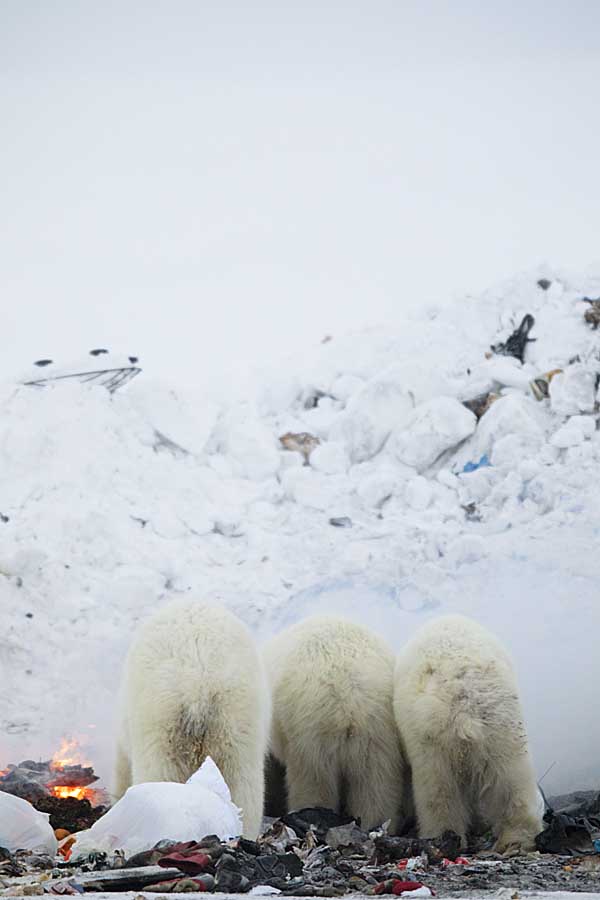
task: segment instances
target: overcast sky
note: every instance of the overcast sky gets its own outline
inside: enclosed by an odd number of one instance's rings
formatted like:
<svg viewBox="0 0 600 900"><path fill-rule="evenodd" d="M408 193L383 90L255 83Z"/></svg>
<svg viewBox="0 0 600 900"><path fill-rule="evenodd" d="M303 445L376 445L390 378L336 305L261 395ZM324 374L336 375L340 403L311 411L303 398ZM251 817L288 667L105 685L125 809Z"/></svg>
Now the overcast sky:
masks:
<svg viewBox="0 0 600 900"><path fill-rule="evenodd" d="M406 2L402 0L241 2L0 0L0 286L3 313L1 374L41 356L68 359L98 344L140 356L147 370L189 382L205 380L212 370L258 362L318 341L326 333L381 322L397 326L408 307L475 290L539 262L583 268L599 256L600 6L597 2Z"/></svg>

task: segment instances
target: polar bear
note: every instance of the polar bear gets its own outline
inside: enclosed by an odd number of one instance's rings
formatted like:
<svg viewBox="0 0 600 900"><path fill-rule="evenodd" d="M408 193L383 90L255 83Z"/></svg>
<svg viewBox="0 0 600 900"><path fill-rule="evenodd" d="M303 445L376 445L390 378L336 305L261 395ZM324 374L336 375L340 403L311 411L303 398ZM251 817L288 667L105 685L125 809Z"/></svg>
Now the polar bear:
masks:
<svg viewBox="0 0 600 900"><path fill-rule="evenodd" d="M422 837L436 837L448 828L458 833L464 846L469 828L484 824L494 830L497 852L532 850L535 837L542 829L538 794L518 692L516 678L510 658L491 633L470 619L460 616L446 616L426 624L399 654L395 668L394 710L412 772L412 782L419 832Z"/></svg>
<svg viewBox="0 0 600 900"><path fill-rule="evenodd" d="M263 653L272 693L273 712L271 734L271 752L277 761L285 766L289 809L322 806L360 817L363 827L370 828L391 819L395 829L401 812L404 782L404 760L393 712L393 687L394 655L386 643L363 627L336 616L313 616L289 628L268 642Z"/></svg>
<svg viewBox="0 0 600 900"><path fill-rule="evenodd" d="M230 789L233 802L242 809L244 835L253 840L258 835L262 819L264 787L264 757L267 749L270 719L270 702L267 682L259 653L248 630L233 614L221 607L200 602L178 601L163 608L142 626L130 649L125 668L122 703L122 717L115 772L115 793L120 797L131 784L152 781L186 781L209 754L219 767Z"/></svg>

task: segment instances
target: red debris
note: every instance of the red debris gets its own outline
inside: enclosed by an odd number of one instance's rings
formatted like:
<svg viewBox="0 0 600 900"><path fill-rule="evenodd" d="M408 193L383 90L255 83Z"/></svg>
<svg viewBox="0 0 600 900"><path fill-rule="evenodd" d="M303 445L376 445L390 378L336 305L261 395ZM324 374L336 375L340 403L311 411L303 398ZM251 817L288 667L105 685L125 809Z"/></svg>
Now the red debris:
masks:
<svg viewBox="0 0 600 900"><path fill-rule="evenodd" d="M167 868L174 867L179 869L186 874L192 876L205 871L214 865L214 860L202 849L198 842L191 841L186 843L175 846L169 853L158 860L158 865Z"/></svg>
<svg viewBox="0 0 600 900"><path fill-rule="evenodd" d="M420 888L426 887L423 882L415 881L405 881L398 879L390 879L379 883L375 886L374 891L375 894L379 894L390 893L395 895L399 895L405 892L415 891ZM433 891L430 892L434 895Z"/></svg>

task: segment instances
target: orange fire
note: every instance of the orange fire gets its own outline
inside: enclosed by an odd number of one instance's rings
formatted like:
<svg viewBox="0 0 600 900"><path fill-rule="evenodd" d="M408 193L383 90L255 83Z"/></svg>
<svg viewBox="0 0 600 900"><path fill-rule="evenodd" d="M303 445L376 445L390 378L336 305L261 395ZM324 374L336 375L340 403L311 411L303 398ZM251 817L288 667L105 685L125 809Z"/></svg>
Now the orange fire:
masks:
<svg viewBox="0 0 600 900"><path fill-rule="evenodd" d="M95 791L89 788L60 786L56 786L51 789L54 796L61 798L75 797L77 799L88 799L91 801L95 799Z"/></svg>
<svg viewBox="0 0 600 900"><path fill-rule="evenodd" d="M86 758L78 741L74 739L68 739L63 737L59 749L53 754L50 769L59 774L65 767L75 765L90 766L91 764ZM98 791L88 787L65 785L55 785L50 788L54 796L62 799L72 797L79 799L89 799L93 804L98 797Z"/></svg>
<svg viewBox="0 0 600 900"><path fill-rule="evenodd" d="M84 757L80 745L77 740L63 737L60 748L56 751L52 758L51 768L58 770L70 765L75 765L79 764L84 766L91 765Z"/></svg>

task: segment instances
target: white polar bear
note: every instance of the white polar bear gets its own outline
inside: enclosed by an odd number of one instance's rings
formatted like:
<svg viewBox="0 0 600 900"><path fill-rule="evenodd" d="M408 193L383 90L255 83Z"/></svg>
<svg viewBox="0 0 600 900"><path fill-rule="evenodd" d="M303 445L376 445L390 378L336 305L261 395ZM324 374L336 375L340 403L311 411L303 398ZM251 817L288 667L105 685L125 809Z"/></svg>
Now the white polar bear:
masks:
<svg viewBox="0 0 600 900"><path fill-rule="evenodd" d="M534 838L542 829L537 788L518 693L516 678L510 658L491 633L475 622L461 616L446 616L426 624L398 655L395 673L394 709L412 772L414 801L420 836L433 838L449 828L459 834L464 845L469 827L485 824L494 830L497 852L532 850Z"/></svg>
<svg viewBox="0 0 600 900"><path fill-rule="evenodd" d="M267 746L270 720L269 691L260 655L248 630L235 616L223 608L200 602L178 601L165 607L142 626L130 649L125 668L121 735L118 744L114 791L120 797L131 784L154 781L183 782L196 771L209 754L215 761L230 789L233 802L242 809L244 835L253 840L258 835L262 819L264 787L264 758Z"/></svg>
<svg viewBox="0 0 600 900"><path fill-rule="evenodd" d="M273 712L271 736L271 753L285 768L289 809L322 806L360 817L363 827L370 828L391 819L395 828L401 811L404 783L404 760L393 712L393 687L394 655L385 642L362 627L342 618L331 616L313 616L291 627L271 640L264 649L264 658L272 692Z"/></svg>

